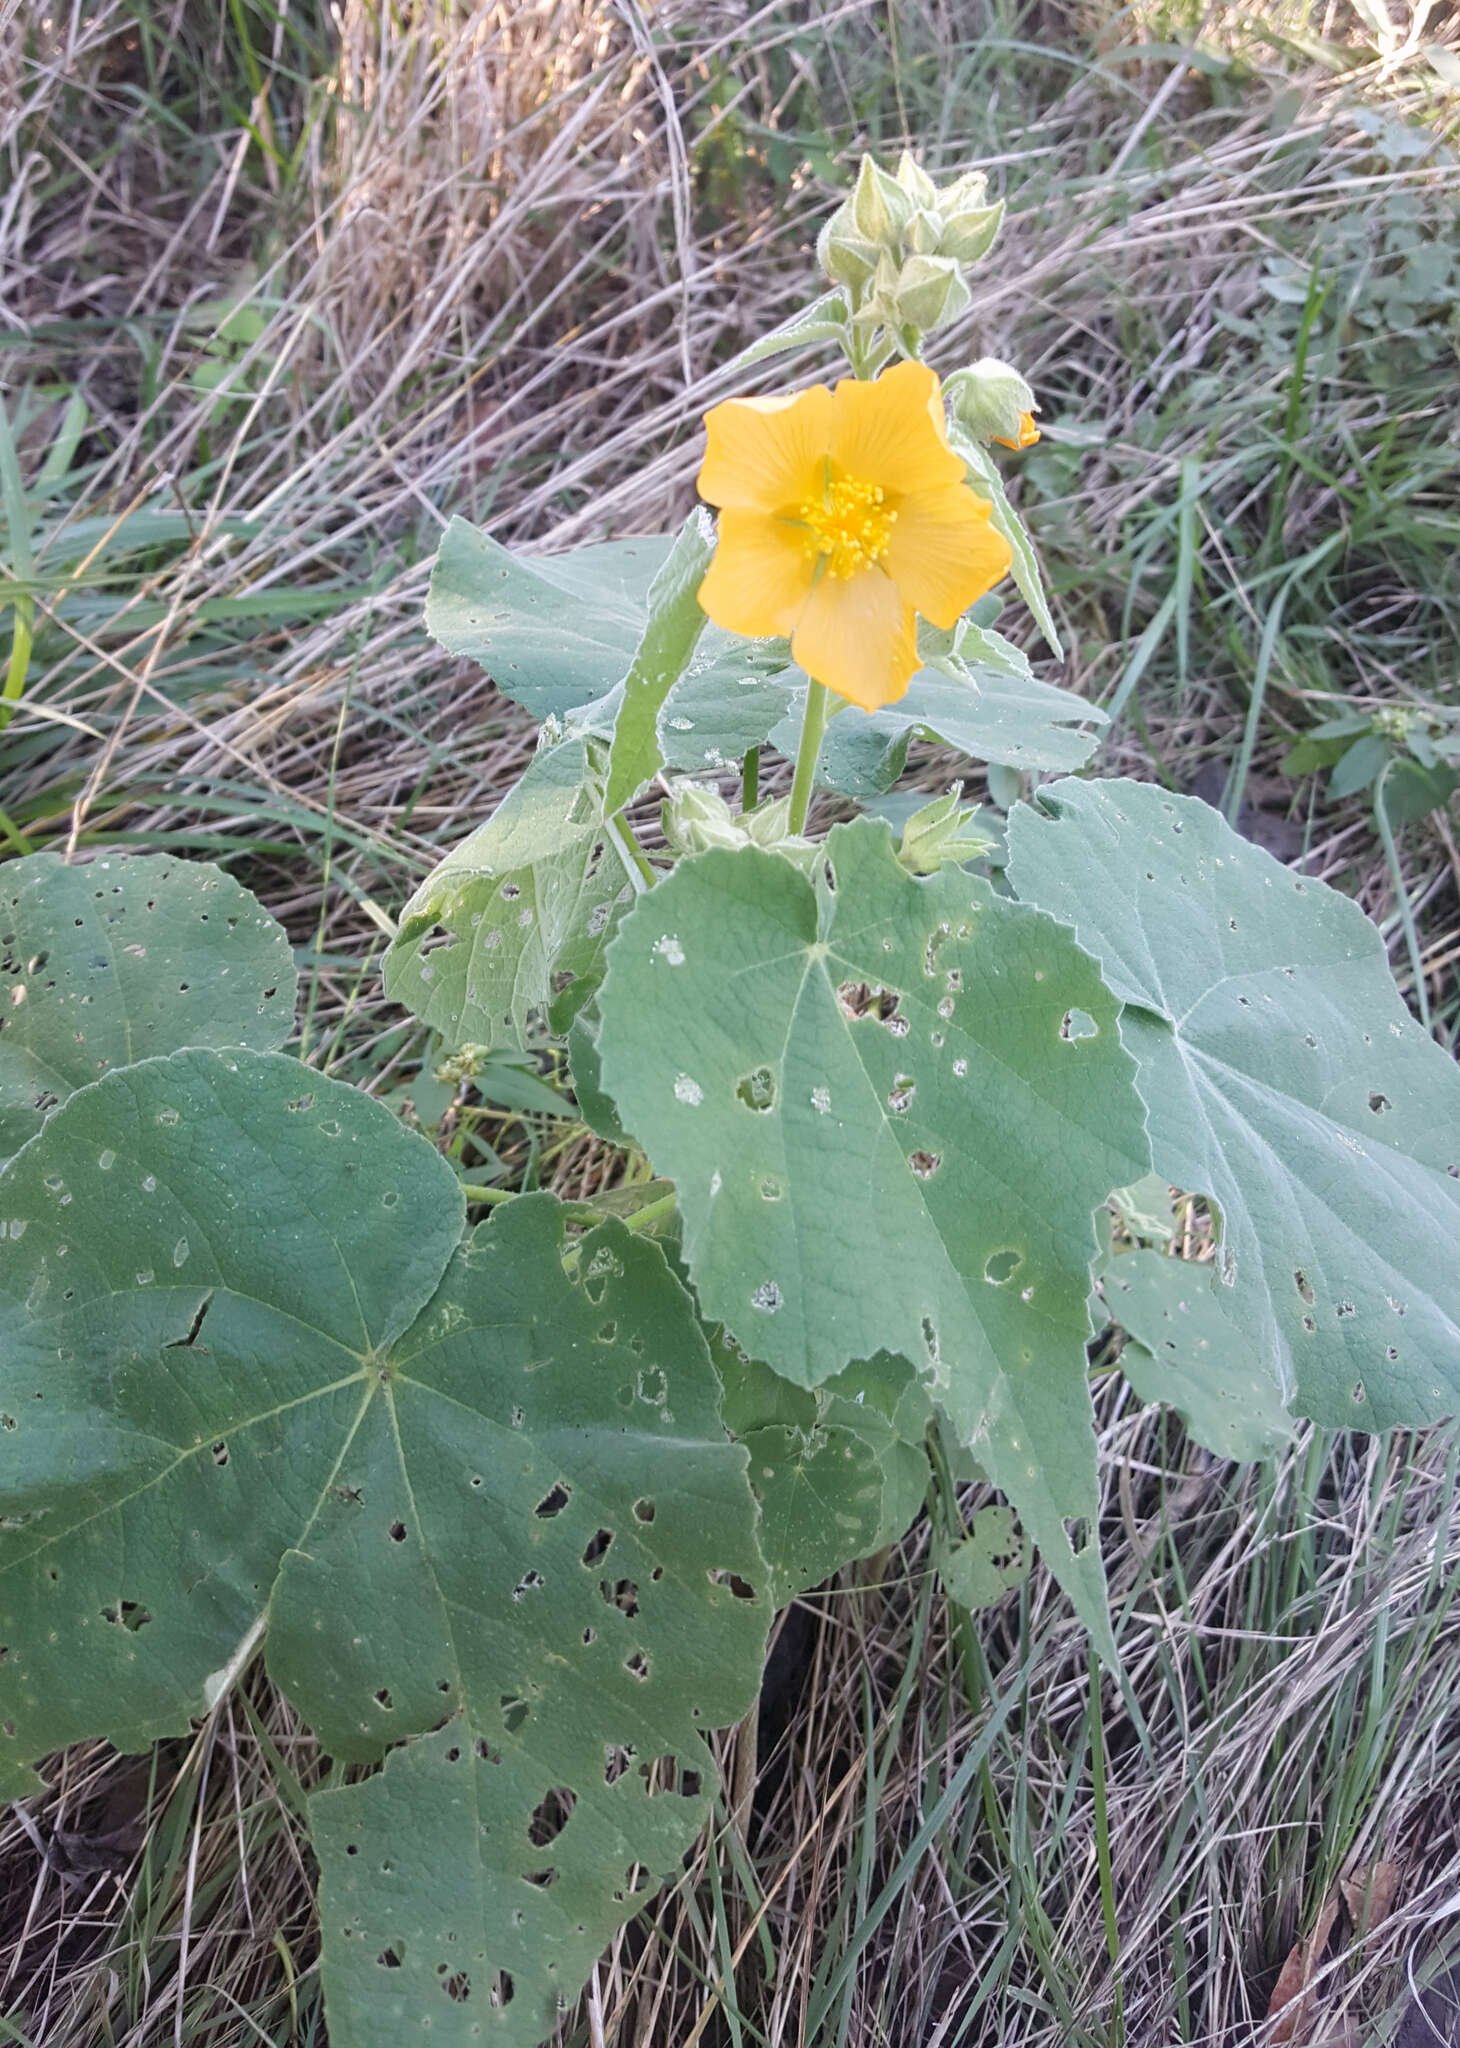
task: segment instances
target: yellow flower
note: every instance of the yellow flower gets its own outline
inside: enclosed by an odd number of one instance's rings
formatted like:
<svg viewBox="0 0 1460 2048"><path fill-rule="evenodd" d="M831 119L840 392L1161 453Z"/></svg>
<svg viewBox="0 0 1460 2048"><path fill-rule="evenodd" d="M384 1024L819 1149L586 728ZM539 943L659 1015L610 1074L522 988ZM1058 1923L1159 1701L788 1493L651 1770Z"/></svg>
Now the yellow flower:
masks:
<svg viewBox="0 0 1460 2048"><path fill-rule="evenodd" d="M1032 414L1028 412L1020 412L1019 417L1019 428L1017 441L997 435L991 436L998 444L1019 451L1033 445L1041 438Z"/></svg>
<svg viewBox="0 0 1460 2048"><path fill-rule="evenodd" d="M729 400L707 413L708 450L698 480L701 496L720 509L718 548L698 596L714 623L750 638L789 636L794 660L808 675L869 712L901 698L917 666L916 614L946 630L1009 570L1012 551L990 523L991 506L966 486L964 465L948 444L938 378L928 367L908 361L872 381L845 380L782 398Z"/></svg>

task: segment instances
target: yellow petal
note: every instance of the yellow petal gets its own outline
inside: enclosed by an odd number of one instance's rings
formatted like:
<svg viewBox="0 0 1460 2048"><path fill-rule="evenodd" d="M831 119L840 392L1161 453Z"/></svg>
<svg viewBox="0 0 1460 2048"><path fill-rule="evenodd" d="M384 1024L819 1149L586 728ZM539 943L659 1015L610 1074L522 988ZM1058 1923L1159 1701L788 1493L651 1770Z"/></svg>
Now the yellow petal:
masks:
<svg viewBox="0 0 1460 2048"><path fill-rule="evenodd" d="M726 630L754 638L791 635L811 591L816 561L806 551L801 532L762 512L730 508L719 515L717 550L698 592L700 604L712 621Z"/></svg>
<svg viewBox="0 0 1460 2048"><path fill-rule="evenodd" d="M902 499L882 564L905 600L940 629L949 629L969 606L1009 572L1013 556L1008 542L990 524L990 506L962 483Z"/></svg>
<svg viewBox="0 0 1460 2048"><path fill-rule="evenodd" d="M963 464L948 446L940 387L935 373L923 365L906 361L886 371L873 382L842 380L835 388L835 424L831 450L834 462L847 475L878 485L891 495L931 490L962 480Z"/></svg>
<svg viewBox="0 0 1460 2048"><path fill-rule="evenodd" d="M1032 414L1025 412L1019 414L1019 436L1016 441L997 435L992 437L995 442L1018 452L1037 443L1041 437Z"/></svg>
<svg viewBox="0 0 1460 2048"><path fill-rule="evenodd" d="M792 510L820 491L832 434L833 398L826 386L815 386L789 397L729 400L712 408L705 416L709 447L697 481L700 495L712 505L771 513Z"/></svg>
<svg viewBox="0 0 1460 2048"><path fill-rule="evenodd" d="M880 569L873 568L847 580L823 575L807 600L792 640L792 657L805 672L837 694L870 712L902 697L918 664L914 611Z"/></svg>

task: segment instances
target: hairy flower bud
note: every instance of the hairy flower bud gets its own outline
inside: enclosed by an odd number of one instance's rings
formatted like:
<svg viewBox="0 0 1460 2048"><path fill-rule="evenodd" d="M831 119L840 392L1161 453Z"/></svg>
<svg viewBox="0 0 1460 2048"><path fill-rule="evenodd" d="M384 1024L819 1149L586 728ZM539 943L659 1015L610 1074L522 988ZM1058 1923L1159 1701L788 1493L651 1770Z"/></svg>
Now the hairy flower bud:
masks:
<svg viewBox="0 0 1460 2048"><path fill-rule="evenodd" d="M895 175L898 184L918 208L932 209L938 201L938 193L933 181L908 150L903 150Z"/></svg>
<svg viewBox="0 0 1460 2048"><path fill-rule="evenodd" d="M845 202L822 228L817 241L817 259L824 273L834 283L859 288L874 274L880 252L876 246L857 235L852 224L850 206Z"/></svg>
<svg viewBox="0 0 1460 2048"><path fill-rule="evenodd" d="M666 842L675 853L688 854L703 852L715 847L733 849L746 843L746 835L737 826L729 805L714 786L687 781L678 784L661 806L661 822Z"/></svg>
<svg viewBox="0 0 1460 2048"><path fill-rule="evenodd" d="M933 875L943 865L962 864L990 852L995 840L976 826L977 808L961 805L962 783L955 783L947 794L912 814L904 826L898 858L902 866L917 876Z"/></svg>
<svg viewBox="0 0 1460 2048"><path fill-rule="evenodd" d="M971 299L956 264L947 258L914 254L907 259L898 275L894 296L899 323L929 332L955 317L967 307Z"/></svg>
<svg viewBox="0 0 1460 2048"><path fill-rule="evenodd" d="M864 239L889 250L894 250L914 211L914 203L896 179L881 169L870 156L863 156L851 199L852 221L856 233Z"/></svg>
<svg viewBox="0 0 1460 2048"><path fill-rule="evenodd" d="M995 358L985 358L969 367L953 373L944 382L944 393L954 418L970 435L981 441L998 440L1017 447L1023 441L1022 420L1032 414L1035 406L1034 393L1015 368Z"/></svg>
<svg viewBox="0 0 1460 2048"><path fill-rule="evenodd" d="M904 242L910 252L923 255L933 255L940 252L940 246L946 232L946 225L941 214L934 209L919 207L913 214L904 235Z"/></svg>
<svg viewBox="0 0 1460 2048"><path fill-rule="evenodd" d="M991 206L964 207L954 211L945 201L942 210L945 220L944 230L938 246L940 254L964 264L972 264L987 254L998 234L1004 211L1002 200Z"/></svg>

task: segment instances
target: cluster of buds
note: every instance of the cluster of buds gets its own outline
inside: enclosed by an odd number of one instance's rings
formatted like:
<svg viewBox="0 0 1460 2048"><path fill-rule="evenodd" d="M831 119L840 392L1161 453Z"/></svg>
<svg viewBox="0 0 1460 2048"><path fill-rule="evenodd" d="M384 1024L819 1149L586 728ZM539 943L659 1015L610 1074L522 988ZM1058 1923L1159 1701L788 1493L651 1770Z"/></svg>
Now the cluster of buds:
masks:
<svg viewBox="0 0 1460 2048"><path fill-rule="evenodd" d="M769 801L746 813L736 814L714 786L690 781L680 783L662 807L662 825L666 841L674 852L687 855L719 848L734 850L750 845L780 853L806 866L818 851L813 842L789 831L790 795Z"/></svg>
<svg viewBox="0 0 1460 2048"><path fill-rule="evenodd" d="M864 155L854 189L825 225L818 241L818 259L828 278L848 289L857 324L928 333L958 317L971 301L961 270L986 254L999 232L1003 203L987 204L987 180L983 172L968 172L940 190L906 151L893 175Z"/></svg>
<svg viewBox="0 0 1460 2048"><path fill-rule="evenodd" d="M917 877L934 874L944 865L961 865L989 854L995 844L994 838L977 825L977 808L961 804L962 782L955 782L947 793L911 815L904 826L898 856L901 865Z"/></svg>

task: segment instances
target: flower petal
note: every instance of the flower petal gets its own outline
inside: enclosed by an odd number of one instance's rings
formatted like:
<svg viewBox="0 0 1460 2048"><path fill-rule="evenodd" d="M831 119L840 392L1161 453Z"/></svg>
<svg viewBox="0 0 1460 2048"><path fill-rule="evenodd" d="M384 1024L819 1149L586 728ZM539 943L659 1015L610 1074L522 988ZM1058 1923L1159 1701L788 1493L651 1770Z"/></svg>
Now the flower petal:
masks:
<svg viewBox="0 0 1460 2048"><path fill-rule="evenodd" d="M807 601L792 639L792 657L804 671L835 693L870 712L902 697L918 664L914 611L879 567L846 580L823 575Z"/></svg>
<svg viewBox="0 0 1460 2048"><path fill-rule="evenodd" d="M841 380L836 386L834 431L831 444L832 459L843 472L899 495L936 489L962 480L963 463L947 444L941 389L936 374L924 365L904 361L872 381Z"/></svg>
<svg viewBox="0 0 1460 2048"><path fill-rule="evenodd" d="M816 563L806 550L802 533L766 513L732 508L720 513L716 552L698 591L700 604L712 621L726 630L754 638L791 635L811 591Z"/></svg>
<svg viewBox="0 0 1460 2048"><path fill-rule="evenodd" d="M833 429L833 398L826 386L814 386L789 397L734 399L715 406L704 416L709 446L697 480L700 495L712 505L771 513L792 509L820 492Z"/></svg>
<svg viewBox="0 0 1460 2048"><path fill-rule="evenodd" d="M939 628L949 629L969 606L1009 572L1013 556L1008 542L990 525L991 506L962 483L905 497L899 504L883 564L903 599Z"/></svg>

